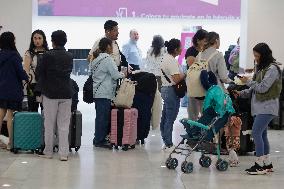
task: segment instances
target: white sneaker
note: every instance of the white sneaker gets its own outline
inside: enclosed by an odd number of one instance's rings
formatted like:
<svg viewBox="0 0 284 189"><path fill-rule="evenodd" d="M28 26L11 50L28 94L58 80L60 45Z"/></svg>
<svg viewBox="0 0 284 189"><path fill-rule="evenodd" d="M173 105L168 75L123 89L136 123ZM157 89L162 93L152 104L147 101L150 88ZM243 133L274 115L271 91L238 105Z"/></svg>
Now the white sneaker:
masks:
<svg viewBox="0 0 284 189"><path fill-rule="evenodd" d="M170 146L163 145L162 150L165 152L172 152L174 150L175 146L174 145Z"/></svg>

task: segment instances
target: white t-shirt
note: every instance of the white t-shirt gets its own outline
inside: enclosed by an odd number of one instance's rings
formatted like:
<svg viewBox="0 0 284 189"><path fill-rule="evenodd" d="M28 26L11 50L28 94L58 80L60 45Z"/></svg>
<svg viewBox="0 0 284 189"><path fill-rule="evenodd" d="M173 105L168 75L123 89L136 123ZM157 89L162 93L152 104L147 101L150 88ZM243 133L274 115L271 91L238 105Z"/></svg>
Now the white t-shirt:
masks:
<svg viewBox="0 0 284 189"><path fill-rule="evenodd" d="M120 60L121 60L118 44L115 42L117 41L112 41L113 53L112 52L111 56L114 60L117 66L121 65L120 64ZM94 44L92 48L89 53L89 55L92 55L94 51L95 51L99 48L99 44L100 40L104 37L100 38L94 43Z"/></svg>
<svg viewBox="0 0 284 189"><path fill-rule="evenodd" d="M167 53L162 57L161 68L165 74L171 81L171 83L168 82L163 73L161 76L162 84L162 86L171 86L176 84L173 80L171 75L180 74L179 65L178 61L171 55Z"/></svg>
<svg viewBox="0 0 284 189"><path fill-rule="evenodd" d="M146 59L144 61L144 65L140 67L142 67L147 72L152 73L156 76L161 76L162 74L161 70L161 66L160 65L162 61L162 57L166 54L166 52L165 48L162 48L159 55L156 58L154 54L151 55L151 53L153 50L152 46L149 50L148 50Z"/></svg>

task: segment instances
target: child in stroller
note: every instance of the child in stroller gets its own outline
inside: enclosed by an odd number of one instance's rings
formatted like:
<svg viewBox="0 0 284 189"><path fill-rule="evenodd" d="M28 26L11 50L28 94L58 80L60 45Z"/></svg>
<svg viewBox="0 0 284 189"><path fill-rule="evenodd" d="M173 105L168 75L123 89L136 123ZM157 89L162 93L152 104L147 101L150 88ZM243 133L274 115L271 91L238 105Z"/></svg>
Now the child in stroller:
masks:
<svg viewBox="0 0 284 189"><path fill-rule="evenodd" d="M193 170L193 163L187 161L188 157L192 154L193 151L201 151L202 154L199 160L200 165L203 167L209 167L211 164L211 159L209 156L205 156L205 151L203 147L207 143L211 143L214 137L227 123L229 118L235 111L232 105L232 102L229 96L225 94L221 87L217 85L217 79L213 72L202 71L200 76L201 80L203 86L207 92L204 100L203 109L203 114L198 121L183 119L180 121L186 129L187 135L182 135L182 139L181 141L170 154L166 162L166 167L170 169L174 169L178 166L178 161L176 158L172 158L172 154L180 154L185 156L185 159L181 165L182 172L187 173L191 173ZM220 146L218 141L217 143L217 148L218 160L216 164L216 168L221 171L226 171L228 167L228 162L220 158ZM190 147L180 147L187 142Z"/></svg>

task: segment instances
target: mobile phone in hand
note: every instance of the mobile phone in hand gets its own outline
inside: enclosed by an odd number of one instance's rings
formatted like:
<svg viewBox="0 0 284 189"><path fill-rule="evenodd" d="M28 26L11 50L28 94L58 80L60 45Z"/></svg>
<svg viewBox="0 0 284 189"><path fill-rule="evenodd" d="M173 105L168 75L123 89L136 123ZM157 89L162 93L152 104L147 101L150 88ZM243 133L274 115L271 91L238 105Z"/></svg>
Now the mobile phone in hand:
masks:
<svg viewBox="0 0 284 189"><path fill-rule="evenodd" d="M243 78L243 76L237 75L235 75L239 78Z"/></svg>

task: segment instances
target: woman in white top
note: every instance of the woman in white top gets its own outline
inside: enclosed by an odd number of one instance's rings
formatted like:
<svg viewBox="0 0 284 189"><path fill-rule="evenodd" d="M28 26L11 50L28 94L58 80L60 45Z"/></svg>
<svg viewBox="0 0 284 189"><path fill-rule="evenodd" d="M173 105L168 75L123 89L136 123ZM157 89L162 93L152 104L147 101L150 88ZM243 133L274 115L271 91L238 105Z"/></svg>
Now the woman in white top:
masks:
<svg viewBox="0 0 284 189"><path fill-rule="evenodd" d="M24 69L29 76L29 83L27 87L28 103L28 110L33 112L37 112L38 111L39 103L36 99L36 95L34 90L37 82L35 76L35 72L37 65L39 57L45 52L48 51L48 45L46 39L45 33L41 30L36 30L32 33L31 37L30 46L28 50L26 52L24 56Z"/></svg>
<svg viewBox="0 0 284 189"><path fill-rule="evenodd" d="M160 92L161 90L161 84L162 86L161 77L161 66L160 68L161 61L163 56L166 52L164 41L164 39L159 35L155 35L153 38L151 48L147 51L147 55L145 63L145 71L150 72L148 73L153 73L156 77L158 84L158 88Z"/></svg>
<svg viewBox="0 0 284 189"><path fill-rule="evenodd" d="M164 101L161 121L160 125L161 135L165 145L164 144L163 150L170 150L173 146L172 137L173 125L176 118L178 114L180 105L180 98L176 94L173 86L181 81L185 78L184 74L180 72L178 61L174 58L179 55L180 55L181 51L181 44L180 40L176 39L171 39L169 42L165 41L165 45L167 48L167 53L162 57L161 66L162 78L161 76L162 83L161 94Z"/></svg>

